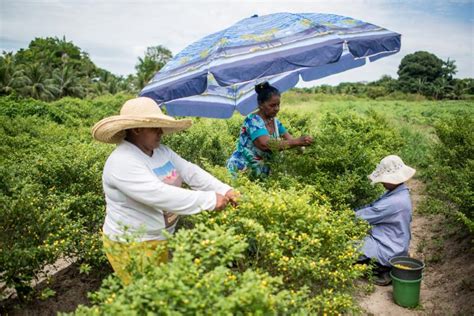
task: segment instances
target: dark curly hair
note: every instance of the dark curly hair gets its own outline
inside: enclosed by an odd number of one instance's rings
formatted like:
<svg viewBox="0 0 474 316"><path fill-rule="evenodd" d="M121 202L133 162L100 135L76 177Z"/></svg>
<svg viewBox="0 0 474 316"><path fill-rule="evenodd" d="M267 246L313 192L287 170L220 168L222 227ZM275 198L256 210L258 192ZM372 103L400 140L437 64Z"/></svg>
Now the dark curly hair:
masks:
<svg viewBox="0 0 474 316"><path fill-rule="evenodd" d="M276 87L272 86L267 82L263 82L263 83L258 84L255 86L255 90L257 94L257 100L259 105L269 100L273 95L277 95L280 96L280 92Z"/></svg>

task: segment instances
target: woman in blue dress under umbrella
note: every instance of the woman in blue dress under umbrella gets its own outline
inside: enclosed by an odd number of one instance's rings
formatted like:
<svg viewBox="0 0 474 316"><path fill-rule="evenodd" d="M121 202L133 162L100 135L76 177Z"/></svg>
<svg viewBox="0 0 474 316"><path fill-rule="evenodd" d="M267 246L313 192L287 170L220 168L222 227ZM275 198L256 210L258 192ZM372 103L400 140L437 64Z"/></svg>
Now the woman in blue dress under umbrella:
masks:
<svg viewBox="0 0 474 316"><path fill-rule="evenodd" d="M314 141L311 137L305 135L297 138L293 138L276 116L280 108L280 93L278 89L272 86L266 81L255 86L255 90L257 94L258 107L258 111L247 116L242 126L237 144L237 148L227 162L227 168L235 177L239 171L249 170L254 176L268 176L270 169L266 162L272 157L272 150L285 150L290 148L310 145Z"/></svg>

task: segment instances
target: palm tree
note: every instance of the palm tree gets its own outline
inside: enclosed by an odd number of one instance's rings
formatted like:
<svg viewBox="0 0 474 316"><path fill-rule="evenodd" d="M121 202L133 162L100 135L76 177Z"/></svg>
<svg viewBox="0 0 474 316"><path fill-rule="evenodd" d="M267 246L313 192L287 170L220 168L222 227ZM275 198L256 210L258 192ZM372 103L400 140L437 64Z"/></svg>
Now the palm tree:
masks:
<svg viewBox="0 0 474 316"><path fill-rule="evenodd" d="M126 91L126 92L135 94L139 92L138 88L136 84L136 78L134 75L130 74L125 78L122 77L120 83L120 90L122 91Z"/></svg>
<svg viewBox="0 0 474 316"><path fill-rule="evenodd" d="M453 79L453 93L456 99L458 99L462 98L464 94L469 94L469 88L470 90L469 83L467 80L459 79Z"/></svg>
<svg viewBox="0 0 474 316"><path fill-rule="evenodd" d="M116 77L111 73L108 71L102 70L100 74L100 80L104 85L106 92L111 93L109 94L114 94L118 92L118 81Z"/></svg>
<svg viewBox="0 0 474 316"><path fill-rule="evenodd" d="M441 92L434 96L437 99L441 99L445 97L452 98L454 98L453 92L454 88L451 84L452 80L449 80L445 78L438 78L434 83L434 85L440 87L436 90Z"/></svg>
<svg viewBox="0 0 474 316"><path fill-rule="evenodd" d="M135 83L136 87L140 90L144 88L142 87L145 87L149 80L149 74L144 72L137 72Z"/></svg>
<svg viewBox="0 0 474 316"><path fill-rule="evenodd" d="M54 70L52 78L45 81L51 86L54 87L54 91L55 95L59 98L67 96L82 97L85 91L79 81L79 78L73 69L67 65L66 65L61 68Z"/></svg>
<svg viewBox="0 0 474 316"><path fill-rule="evenodd" d="M444 78L450 81L454 78L453 77L457 72L457 66L455 65L455 61L448 58L447 61L443 62L443 66L442 70L443 74L443 78Z"/></svg>
<svg viewBox="0 0 474 316"><path fill-rule="evenodd" d="M444 97L445 93L445 91L444 86L439 84L435 83L433 87L433 95L435 99L442 99Z"/></svg>
<svg viewBox="0 0 474 316"><path fill-rule="evenodd" d="M414 86L416 90L416 93L420 94L424 94L424 93L427 89L427 82L425 78L417 78L414 82Z"/></svg>
<svg viewBox="0 0 474 316"><path fill-rule="evenodd" d="M92 88L90 92L95 95L100 95L109 93L110 94L115 94L121 91L127 91L126 87L124 84L125 79L122 77L118 77L114 75L110 72L103 69L97 68L98 76L92 79L93 85L92 83Z"/></svg>
<svg viewBox="0 0 474 316"><path fill-rule="evenodd" d="M17 66L16 67L14 56L12 52L5 53L4 51L3 56L0 56L0 95L10 94L25 83L25 77L22 70Z"/></svg>
<svg viewBox="0 0 474 316"><path fill-rule="evenodd" d="M22 94L37 99L49 101L55 99L55 92L57 92L57 88L50 83L46 75L45 69L38 63L33 63L25 66L24 72L26 84L21 90Z"/></svg>
<svg viewBox="0 0 474 316"><path fill-rule="evenodd" d="M159 46L148 47L143 58L139 57L138 62L135 67L137 71L137 85L140 90L153 78L154 74L162 68L172 57L172 52L162 45L157 45Z"/></svg>

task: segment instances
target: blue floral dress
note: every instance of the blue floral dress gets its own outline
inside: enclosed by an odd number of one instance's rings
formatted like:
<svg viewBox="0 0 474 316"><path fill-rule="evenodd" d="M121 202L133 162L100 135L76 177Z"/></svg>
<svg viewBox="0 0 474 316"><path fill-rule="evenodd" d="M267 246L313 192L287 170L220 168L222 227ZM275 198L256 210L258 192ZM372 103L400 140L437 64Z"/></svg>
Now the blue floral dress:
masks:
<svg viewBox="0 0 474 316"><path fill-rule="evenodd" d="M242 126L237 144L237 148L227 162L227 168L235 177L239 171L249 169L254 176L269 175L270 170L269 166L264 162L267 161L271 158L272 154L270 151L263 151L256 147L253 142L260 136L268 135L273 139L278 139L280 135L284 135L287 131L280 121L276 118L274 118L275 126L275 132L271 135L269 134L264 121L259 115L252 113L246 117Z"/></svg>

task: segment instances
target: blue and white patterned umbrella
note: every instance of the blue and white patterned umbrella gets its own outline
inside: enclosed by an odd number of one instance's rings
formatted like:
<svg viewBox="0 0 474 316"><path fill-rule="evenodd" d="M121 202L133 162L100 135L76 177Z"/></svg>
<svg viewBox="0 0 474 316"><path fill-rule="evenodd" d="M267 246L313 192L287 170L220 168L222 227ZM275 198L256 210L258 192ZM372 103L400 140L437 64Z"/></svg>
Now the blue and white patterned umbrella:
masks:
<svg viewBox="0 0 474 316"><path fill-rule="evenodd" d="M371 61L399 52L401 43L401 35L378 26L348 17L328 14L310 13L276 13L259 17L255 16L242 20L222 31L209 35L187 47L166 64L140 93L140 95L150 97L166 108L170 115L181 116L196 116L220 118L228 118L237 110L244 116L256 108L257 103L254 86L263 81L268 81L282 92L295 86L301 77L305 81L311 81L350 69L364 65L367 58Z"/></svg>

